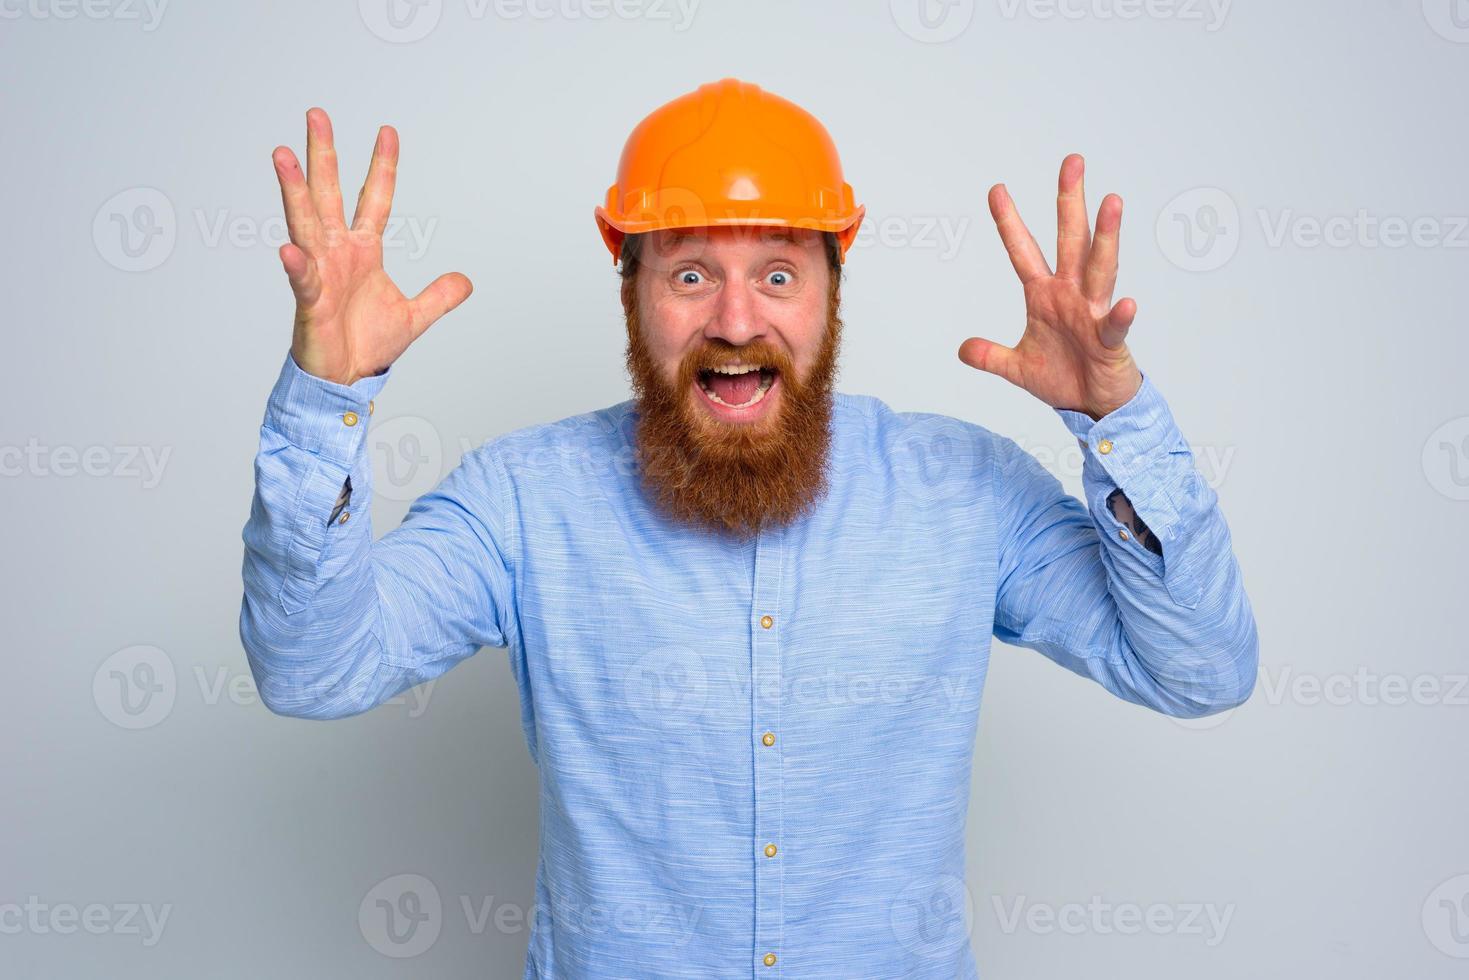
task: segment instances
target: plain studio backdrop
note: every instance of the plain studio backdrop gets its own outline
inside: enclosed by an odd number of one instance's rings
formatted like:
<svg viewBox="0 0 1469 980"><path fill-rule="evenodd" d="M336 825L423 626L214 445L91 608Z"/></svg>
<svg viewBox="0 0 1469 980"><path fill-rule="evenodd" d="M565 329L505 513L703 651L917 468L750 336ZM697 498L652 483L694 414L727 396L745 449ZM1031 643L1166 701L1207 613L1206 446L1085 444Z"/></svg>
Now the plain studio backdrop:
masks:
<svg viewBox="0 0 1469 980"><path fill-rule="evenodd" d="M969 937L985 977L1462 977L1469 964L1469 692L1464 625L1469 524L1469 336L1464 329L1469 231L1462 96L1469 78L1469 11L1461 1L954 0L774 3L743 0L355 0L225 5L192 0L0 1L6 346L0 400L5 618L0 976L50 978L521 977L537 855L536 786L505 651L486 649L432 684L357 718L320 724L273 716L257 700L237 631L242 543L262 410L289 344L293 302L275 251L285 235L270 152L284 142L304 156L305 109L321 104L335 122L349 211L379 123L398 126L403 148L386 267L410 294L443 271L463 270L477 291L400 359L371 419L378 535L484 439L629 398L616 276L593 221L631 126L662 102L726 75L752 81L813 111L831 131L868 219L848 259L840 390L974 421L1019 441L1076 492L1080 451L1050 408L955 358L966 336L1019 339L1024 301L984 205L987 187L1005 180L1049 258L1054 252L1056 170L1068 151L1086 154L1089 210L1110 190L1125 198L1119 290L1141 307L1130 339L1220 496L1259 625L1263 662L1254 699L1230 714L1185 724L1125 703L1030 651L995 646L974 757L967 854Z"/></svg>

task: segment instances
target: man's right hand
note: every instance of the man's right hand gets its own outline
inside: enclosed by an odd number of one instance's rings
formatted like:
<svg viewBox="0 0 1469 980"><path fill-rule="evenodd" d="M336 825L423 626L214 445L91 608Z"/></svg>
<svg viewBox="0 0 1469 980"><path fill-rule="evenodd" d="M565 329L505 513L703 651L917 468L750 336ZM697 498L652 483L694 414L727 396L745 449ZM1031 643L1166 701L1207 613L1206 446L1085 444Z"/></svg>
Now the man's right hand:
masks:
<svg viewBox="0 0 1469 980"><path fill-rule="evenodd" d="M431 324L469 297L473 285L461 272L443 274L411 300L402 293L384 271L382 239L394 192L399 145L397 132L390 126L380 128L367 177L350 228L345 223L331 123L324 110L314 107L307 112L308 173L304 174L295 154L286 146L277 147L272 156L282 193L290 241L279 252L297 302L291 353L299 367L312 375L346 385L386 370Z"/></svg>

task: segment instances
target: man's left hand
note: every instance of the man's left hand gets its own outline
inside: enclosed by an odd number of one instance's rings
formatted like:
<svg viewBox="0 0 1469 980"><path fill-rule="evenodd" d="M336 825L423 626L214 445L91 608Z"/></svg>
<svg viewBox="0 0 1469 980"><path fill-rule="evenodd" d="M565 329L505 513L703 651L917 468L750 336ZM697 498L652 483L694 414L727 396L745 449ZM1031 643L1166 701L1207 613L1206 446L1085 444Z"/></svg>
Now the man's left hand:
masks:
<svg viewBox="0 0 1469 980"><path fill-rule="evenodd" d="M1084 196L1084 160L1076 153L1063 160L1058 183L1057 270L1053 273L1035 240L1022 221L1004 184L996 184L989 192L989 206L1011 261L1024 287L1027 321L1022 338L1013 348L977 337L968 338L959 349L958 358L975 368L1003 377L1055 408L1078 410L1097 420L1129 401L1141 386L1142 376L1124 342L1138 307L1131 297L1111 303L1117 275L1122 200L1116 193L1105 196L1099 208L1093 241Z"/></svg>

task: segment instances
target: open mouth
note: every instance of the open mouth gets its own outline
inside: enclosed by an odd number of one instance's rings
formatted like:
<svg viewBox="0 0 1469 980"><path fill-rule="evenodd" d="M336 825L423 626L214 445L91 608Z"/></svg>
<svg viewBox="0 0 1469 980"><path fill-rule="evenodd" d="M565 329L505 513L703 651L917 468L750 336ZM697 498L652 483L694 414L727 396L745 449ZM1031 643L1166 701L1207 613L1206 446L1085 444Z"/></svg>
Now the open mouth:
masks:
<svg viewBox="0 0 1469 980"><path fill-rule="evenodd" d="M717 405L733 409L748 409L760 404L777 380L778 372L775 368L749 363L736 363L699 370L697 378L698 385L707 397Z"/></svg>

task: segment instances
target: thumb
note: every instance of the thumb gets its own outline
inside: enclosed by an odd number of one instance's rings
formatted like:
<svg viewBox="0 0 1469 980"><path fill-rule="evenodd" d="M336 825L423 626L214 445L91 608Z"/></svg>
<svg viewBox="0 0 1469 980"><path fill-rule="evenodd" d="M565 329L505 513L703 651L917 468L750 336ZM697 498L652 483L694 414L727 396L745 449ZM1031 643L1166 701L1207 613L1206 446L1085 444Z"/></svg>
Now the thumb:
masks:
<svg viewBox="0 0 1469 980"><path fill-rule="evenodd" d="M959 359L974 368L1001 377L1015 385L1023 387L1020 377L1020 357L1014 349L980 337L971 337L962 343L958 352Z"/></svg>
<svg viewBox="0 0 1469 980"><path fill-rule="evenodd" d="M461 304L473 291L472 282L463 274L455 272L441 275L421 291L410 303L413 313L413 326L415 339L437 320Z"/></svg>
<svg viewBox="0 0 1469 980"><path fill-rule="evenodd" d="M1124 298L1116 303L1102 323L1099 332L1099 339L1103 346L1109 349L1116 349L1122 345L1135 318L1137 311L1137 303L1130 298Z"/></svg>
<svg viewBox="0 0 1469 980"><path fill-rule="evenodd" d="M299 303L307 307L315 303L320 296L321 283L316 264L306 252L293 243L287 242L281 246L278 253L293 291Z"/></svg>

